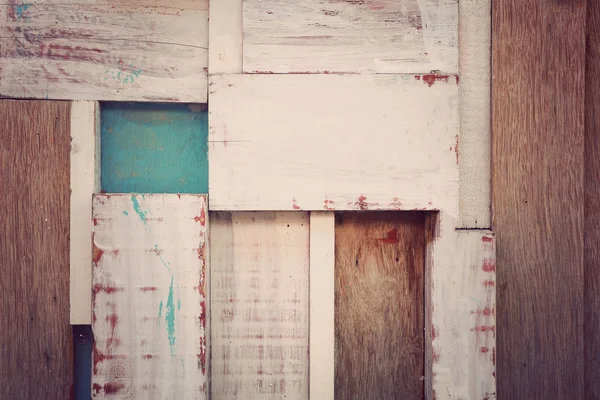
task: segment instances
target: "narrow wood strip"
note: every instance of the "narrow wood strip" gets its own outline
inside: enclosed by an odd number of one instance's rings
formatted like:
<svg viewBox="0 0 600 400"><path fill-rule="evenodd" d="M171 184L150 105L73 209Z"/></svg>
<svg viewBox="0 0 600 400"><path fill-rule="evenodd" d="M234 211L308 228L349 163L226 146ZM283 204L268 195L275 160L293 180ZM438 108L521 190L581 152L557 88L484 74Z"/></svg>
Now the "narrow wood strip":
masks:
<svg viewBox="0 0 600 400"><path fill-rule="evenodd" d="M219 0L210 2L209 15L209 45L208 63L209 74L242 73L242 45L243 35L242 31L243 9L243 0Z"/></svg>

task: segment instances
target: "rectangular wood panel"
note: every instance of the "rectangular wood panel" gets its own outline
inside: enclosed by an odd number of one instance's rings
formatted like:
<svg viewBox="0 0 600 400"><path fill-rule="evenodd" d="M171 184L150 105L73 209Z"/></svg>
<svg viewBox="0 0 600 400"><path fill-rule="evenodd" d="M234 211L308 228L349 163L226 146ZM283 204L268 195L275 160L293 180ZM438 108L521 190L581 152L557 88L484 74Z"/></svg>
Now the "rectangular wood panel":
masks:
<svg viewBox="0 0 600 400"><path fill-rule="evenodd" d="M0 204L0 355L0 398L19 400L40 399L67 400L72 382L71 331L69 324L69 166L70 102L50 102L1 100L0 105L0 186L3 192Z"/></svg>
<svg viewBox="0 0 600 400"><path fill-rule="evenodd" d="M212 210L294 210L439 209L453 198L458 184L457 148L458 130L458 79L454 76L432 75L222 75L211 77L211 108L209 116L209 189Z"/></svg>
<svg viewBox="0 0 600 400"><path fill-rule="evenodd" d="M335 240L335 393L336 399L424 399L424 307L425 218L423 213L387 213L342 213L336 215Z"/></svg>
<svg viewBox="0 0 600 400"><path fill-rule="evenodd" d="M507 0L493 2L492 61L493 181L493 228L497 235L498 289L498 399L584 399L584 386L583 328L584 322L584 102L586 97L584 88L586 33L586 1Z"/></svg>
<svg viewBox="0 0 600 400"><path fill-rule="evenodd" d="M240 212L236 213L215 213L211 215L211 337L212 359L211 393L213 399L274 399L303 400L308 398L308 366L309 226L308 214L300 212Z"/></svg>
<svg viewBox="0 0 600 400"><path fill-rule="evenodd" d="M205 399L208 394L207 380L206 297L206 256L207 234L206 197L202 195L165 195L102 194L94 196L93 207L94 228L93 237L93 331L95 339L93 358L93 398L126 398Z"/></svg>
<svg viewBox="0 0 600 400"><path fill-rule="evenodd" d="M387 73L429 73L433 71L456 74L458 58L458 1L414 0L321 1L317 0L285 1L271 0L245 0L244 5L243 68L246 73L364 72Z"/></svg>
<svg viewBox="0 0 600 400"><path fill-rule="evenodd" d="M132 100L188 102L207 102L208 28L208 0L176 0L168 5L161 5L152 0L135 0L120 4L110 0L70 0L64 1L41 0L27 3L10 1L0 5L0 18L3 22L0 28L0 96L92 100Z"/></svg>

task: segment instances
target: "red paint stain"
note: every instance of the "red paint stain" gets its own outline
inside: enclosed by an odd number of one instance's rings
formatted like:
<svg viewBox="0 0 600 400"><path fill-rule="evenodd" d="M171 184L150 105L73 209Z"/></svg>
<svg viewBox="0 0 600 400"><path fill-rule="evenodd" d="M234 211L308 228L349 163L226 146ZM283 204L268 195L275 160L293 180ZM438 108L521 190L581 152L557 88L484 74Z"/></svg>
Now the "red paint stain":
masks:
<svg viewBox="0 0 600 400"><path fill-rule="evenodd" d="M154 359L152 358L156 357L151 354L146 354L142 355L142 358L145 359Z"/></svg>
<svg viewBox="0 0 600 400"><path fill-rule="evenodd" d="M324 202L324 209L327 210L333 210L335 209L334 205L334 201L332 200L325 199Z"/></svg>
<svg viewBox="0 0 600 400"><path fill-rule="evenodd" d="M431 340L433 341L437 337L437 333L434 326L432 324L431 331Z"/></svg>
<svg viewBox="0 0 600 400"><path fill-rule="evenodd" d="M450 79L450 75L432 74L426 74L424 75L415 75L415 79L418 80L422 80L425 84L426 82L430 88L436 81L442 81L446 82Z"/></svg>
<svg viewBox="0 0 600 400"><path fill-rule="evenodd" d="M492 258L485 258L483 262L483 266L482 267L483 271L488 272L494 272L496 271L496 267L495 260Z"/></svg>
<svg viewBox="0 0 600 400"><path fill-rule="evenodd" d="M140 290L144 292L152 292L156 290L156 287L152 287L154 286L150 287L141 287Z"/></svg>
<svg viewBox="0 0 600 400"><path fill-rule="evenodd" d="M112 294L116 292L124 290L122 289L124 288L119 288L112 286L106 286L99 284L94 284L93 289L93 293L96 294L103 292L108 294Z"/></svg>
<svg viewBox="0 0 600 400"><path fill-rule="evenodd" d="M456 163L458 166L459 160L459 138L458 133L455 137L455 144L450 148L455 152L456 158Z"/></svg>
<svg viewBox="0 0 600 400"><path fill-rule="evenodd" d="M484 308L484 309L471 312L473 313L471 314L475 314L487 316L494 315L495 313L494 309L490 308Z"/></svg>
<svg viewBox="0 0 600 400"><path fill-rule="evenodd" d="M439 360L439 356L440 356L438 352L434 350L432 353L432 359L434 363L438 362Z"/></svg>
<svg viewBox="0 0 600 400"><path fill-rule="evenodd" d="M302 207L298 206L295 198L293 198L293 202L292 206L294 210L300 210L301 208Z"/></svg>
<svg viewBox="0 0 600 400"><path fill-rule="evenodd" d="M102 386L96 383L95 384L94 382L93 387L94 394L98 394L102 389Z"/></svg>
<svg viewBox="0 0 600 400"><path fill-rule="evenodd" d="M180 194L177 194L178 199L182 199L181 198Z"/></svg>
<svg viewBox="0 0 600 400"><path fill-rule="evenodd" d="M496 365L496 351L494 346L492 349L492 361L493 365ZM494 372L494 376L495 378L495 374Z"/></svg>
<svg viewBox="0 0 600 400"><path fill-rule="evenodd" d="M394 197L391 202L390 205L393 209L401 209L402 207L402 203L400 202L398 197Z"/></svg>
<svg viewBox="0 0 600 400"><path fill-rule="evenodd" d="M202 260L204 260L205 248L205 243L203 243L203 245L201 247L197 248L198 258Z"/></svg>
<svg viewBox="0 0 600 400"><path fill-rule="evenodd" d="M476 326L476 327L471 329L472 331L479 332L495 332L495 326Z"/></svg>
<svg viewBox="0 0 600 400"><path fill-rule="evenodd" d="M97 226L97 222L98 222L97 218L93 218L93 222L94 226Z"/></svg>
<svg viewBox="0 0 600 400"><path fill-rule="evenodd" d="M484 236L482 238L482 242L486 242L490 243L493 242L493 238L492 237Z"/></svg>
<svg viewBox="0 0 600 400"><path fill-rule="evenodd" d="M368 208L368 203L366 202L367 198L366 196L362 195L360 196L359 196L358 200L356 204L357 204L360 210L367 210Z"/></svg>
<svg viewBox="0 0 600 400"><path fill-rule="evenodd" d="M379 241L386 244L395 244L399 243L399 239L397 234L397 230L398 229L394 228L387 233L387 237L386 238L382 238L376 239Z"/></svg>
<svg viewBox="0 0 600 400"><path fill-rule="evenodd" d="M123 387L124 389L124 384L119 382L108 382L104 384L104 390L105 394L117 394Z"/></svg>
<svg viewBox="0 0 600 400"><path fill-rule="evenodd" d="M485 280L483 283L485 287L491 287L495 285L495 282L491 280Z"/></svg>
<svg viewBox="0 0 600 400"><path fill-rule="evenodd" d="M108 354L100 352L95 344L94 343L93 356L93 371L94 375L97 375L98 369L98 363L99 363L110 360L117 359L124 359L125 357L126 356L118 355Z"/></svg>
<svg viewBox="0 0 600 400"><path fill-rule="evenodd" d="M194 219L195 221L200 223L202 225L200 226L205 226L206 220L206 212L203 206L200 211L200 215L195 217Z"/></svg>
<svg viewBox="0 0 600 400"><path fill-rule="evenodd" d="M93 245L92 259L93 263L97 265L102 257L105 251L99 248L94 244Z"/></svg>
<svg viewBox="0 0 600 400"><path fill-rule="evenodd" d="M481 347L480 350L481 353L487 353L489 352L489 348L485 347Z"/></svg>
<svg viewBox="0 0 600 400"><path fill-rule="evenodd" d="M119 251L117 248L116 250L112 250L111 253L111 255L114 257L112 258L116 258L118 256L119 252Z"/></svg>

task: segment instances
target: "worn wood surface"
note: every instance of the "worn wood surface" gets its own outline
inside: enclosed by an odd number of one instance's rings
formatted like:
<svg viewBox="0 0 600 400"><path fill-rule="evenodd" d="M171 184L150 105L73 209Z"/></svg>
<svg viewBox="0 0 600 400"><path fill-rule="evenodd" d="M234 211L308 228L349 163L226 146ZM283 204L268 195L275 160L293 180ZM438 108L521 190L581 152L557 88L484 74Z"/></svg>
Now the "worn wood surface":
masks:
<svg viewBox="0 0 600 400"><path fill-rule="evenodd" d="M317 0L286 1L270 0L245 0L244 5L244 19L243 64L245 73L367 72L386 73L429 73L435 70L445 73L456 73L458 57L458 1L414 0L321 1Z"/></svg>
<svg viewBox="0 0 600 400"><path fill-rule="evenodd" d="M93 204L93 318L92 325L94 336L92 391L95 398L121 398L204 399L208 396L207 375L206 303L205 286L207 223L206 195L163 195L101 194L94 196Z"/></svg>
<svg viewBox="0 0 600 400"><path fill-rule="evenodd" d="M236 213L211 213L211 337L212 359L211 391L213 399L276 399L303 400L308 398L308 355L309 237L309 219L307 213L299 212L240 212Z"/></svg>
<svg viewBox="0 0 600 400"><path fill-rule="evenodd" d="M428 75L222 75L211 77L211 107L209 121L209 191L212 210L291 210L440 209L453 196L458 184L457 148L458 128L458 89L456 76Z"/></svg>
<svg viewBox="0 0 600 400"><path fill-rule="evenodd" d="M0 321L0 398L19 400L39 399L58 400L68 399L72 381L71 330L69 323L69 140L70 102L11 101L3 99L0 103L0 186L3 192L0 210Z"/></svg>
<svg viewBox="0 0 600 400"><path fill-rule="evenodd" d="M584 261L584 98L586 2L582 0L564 1L511 0L493 2L492 61L493 181L493 228L497 235L498 289L498 399L584 399L584 359L583 355L584 293L583 269Z"/></svg>
<svg viewBox="0 0 600 400"><path fill-rule="evenodd" d="M423 213L343 213L336 215L335 242L335 393L337 399L424 399L424 309L425 219Z"/></svg>
<svg viewBox="0 0 600 400"><path fill-rule="evenodd" d="M584 313L584 346L585 399L595 400L600 398L600 113L597 108L600 103L600 3L587 1L587 33L585 107L585 194L584 283L585 308Z"/></svg>
<svg viewBox="0 0 600 400"><path fill-rule="evenodd" d="M209 30L209 74L242 73L242 54L243 30L242 26L243 16L243 0L217 0L210 3Z"/></svg>
<svg viewBox="0 0 600 400"><path fill-rule="evenodd" d="M208 28L208 0L176 0L166 5L160 5L152 0L136 0L116 5L112 0L68 0L64 1L42 0L26 3L11 0L0 5L0 73L0 95L5 97L98 100L117 100L207 102Z"/></svg>

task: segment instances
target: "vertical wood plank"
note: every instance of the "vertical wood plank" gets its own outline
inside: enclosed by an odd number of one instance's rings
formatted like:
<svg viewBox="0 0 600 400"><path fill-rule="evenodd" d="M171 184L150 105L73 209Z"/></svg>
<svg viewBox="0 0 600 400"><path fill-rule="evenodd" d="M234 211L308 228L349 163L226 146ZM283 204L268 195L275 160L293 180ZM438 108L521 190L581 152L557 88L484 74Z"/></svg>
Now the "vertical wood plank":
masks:
<svg viewBox="0 0 600 400"><path fill-rule="evenodd" d="M303 400L308 398L308 345L309 219L307 213L293 212L240 212L236 213L215 213L211 215L211 316L212 376L211 391L213 399L278 399Z"/></svg>
<svg viewBox="0 0 600 400"><path fill-rule="evenodd" d="M333 212L310 212L310 336L310 399L334 400L335 328L335 283L335 216Z"/></svg>
<svg viewBox="0 0 600 400"><path fill-rule="evenodd" d="M0 398L20 400L38 399L63 400L68 398L72 380L71 341L71 329L69 324L69 125L71 104L67 102L1 100L0 106L0 186L3 192L0 206L0 318Z"/></svg>
<svg viewBox="0 0 600 400"><path fill-rule="evenodd" d="M209 45L208 56L209 74L242 73L242 52L243 30L242 26L243 14L243 0L218 0L210 2L209 13Z"/></svg>
<svg viewBox="0 0 600 400"><path fill-rule="evenodd" d="M207 397L207 345L205 333L205 256L207 227L206 212L206 197L202 195L160 195L103 194L94 196L93 207L94 226L93 239L93 330L95 339L93 357L93 398L130 398L203 399Z"/></svg>
<svg viewBox="0 0 600 400"><path fill-rule="evenodd" d="M92 229L92 195L100 191L100 119L98 102L92 101L72 101L71 106L71 154L70 184L71 190L70 205L70 320L72 325L90 325L92 297L91 270L92 248L90 244L90 233Z"/></svg>
<svg viewBox="0 0 600 400"><path fill-rule="evenodd" d="M335 395L337 399L424 399L424 307L425 219L423 213L383 213L345 213L336 215L335 242Z"/></svg>
<svg viewBox="0 0 600 400"><path fill-rule="evenodd" d="M583 273L584 253L584 98L586 1L507 0L493 2L492 67L493 173L493 228L497 235L498 289L498 399L584 399L583 325L584 313Z"/></svg>
<svg viewBox="0 0 600 400"><path fill-rule="evenodd" d="M587 31L585 113L585 244L584 286L585 306L584 323L585 363L584 367L585 375L585 399L600 399L600 156L600 113L597 108L600 103L600 3L588 0L587 7Z"/></svg>

